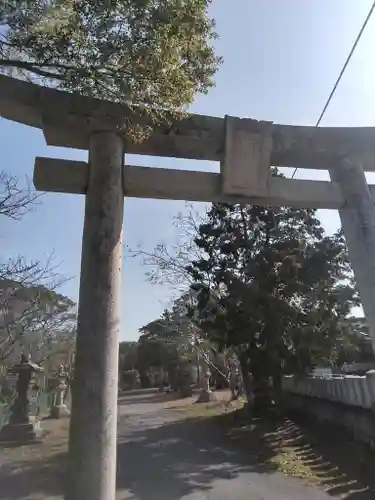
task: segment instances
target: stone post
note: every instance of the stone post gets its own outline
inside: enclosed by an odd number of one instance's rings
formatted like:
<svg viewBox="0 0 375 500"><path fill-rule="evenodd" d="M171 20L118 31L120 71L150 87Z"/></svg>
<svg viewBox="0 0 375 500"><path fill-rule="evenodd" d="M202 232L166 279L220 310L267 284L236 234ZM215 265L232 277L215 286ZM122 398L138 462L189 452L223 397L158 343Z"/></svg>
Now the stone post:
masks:
<svg viewBox="0 0 375 500"><path fill-rule="evenodd" d="M349 256L351 261L362 304L368 325L374 351L375 353L375 208L362 166L356 162L344 157L333 167L329 171L331 180L340 184L345 203L339 211L342 226L347 243Z"/></svg>
<svg viewBox="0 0 375 500"><path fill-rule="evenodd" d="M118 371L118 345L119 341L122 261L122 233L124 196L122 178L124 147L122 139L113 132L102 131L91 135L89 150L89 183L86 197L81 269L76 352L74 375L72 386L72 403L69 442L69 467L65 500L115 500L116 478L116 450Z"/></svg>

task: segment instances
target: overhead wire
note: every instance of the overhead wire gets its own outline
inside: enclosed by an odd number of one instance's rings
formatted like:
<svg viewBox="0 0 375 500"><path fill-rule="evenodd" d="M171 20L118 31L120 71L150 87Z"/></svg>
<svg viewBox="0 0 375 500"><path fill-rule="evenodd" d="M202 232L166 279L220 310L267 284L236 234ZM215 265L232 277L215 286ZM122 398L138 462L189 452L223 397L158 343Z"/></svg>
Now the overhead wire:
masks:
<svg viewBox="0 0 375 500"><path fill-rule="evenodd" d="M316 123L315 128L319 127L320 124L333 97L335 93L345 71L359 42L366 27L375 9L375 1L374 1L365 19L352 47L346 60L336 81L330 94L320 115ZM296 167L291 177L293 179L299 167Z"/></svg>

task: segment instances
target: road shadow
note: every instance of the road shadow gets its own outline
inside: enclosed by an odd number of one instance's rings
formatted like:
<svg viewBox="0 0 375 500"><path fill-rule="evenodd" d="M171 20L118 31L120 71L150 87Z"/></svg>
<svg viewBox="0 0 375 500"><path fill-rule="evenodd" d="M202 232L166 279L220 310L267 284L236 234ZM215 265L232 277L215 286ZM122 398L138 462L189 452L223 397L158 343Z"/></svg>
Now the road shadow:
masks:
<svg viewBox="0 0 375 500"><path fill-rule="evenodd" d="M337 496L346 500L375 500L375 453L367 445L354 441L348 433L338 425L331 425L327 423L322 425L297 415L293 415L293 420L288 420L284 425L279 438L286 442L295 449L299 460L308 466L320 480L321 484L325 487L330 495Z"/></svg>
<svg viewBox="0 0 375 500"><path fill-rule="evenodd" d="M195 492L202 492L210 490L214 481L234 479L244 472L269 472L274 469L265 451L261 460L255 454L239 452L231 442L222 438L220 428L205 420L199 419L192 419L168 423L160 427L152 428L131 433L130 438L119 443L118 450L118 470L117 485L119 492L126 490L130 496L120 498L136 498L140 500L177 500Z"/></svg>
<svg viewBox="0 0 375 500"><path fill-rule="evenodd" d="M29 457L8 463L3 463L4 453L8 449L4 446L0 451L0 500L19 500L27 498L43 498L62 495L64 482L66 478L67 454L65 451L60 452L53 455L35 459ZM28 452L24 454L29 456L29 452L33 453L34 449L30 446Z"/></svg>
<svg viewBox="0 0 375 500"><path fill-rule="evenodd" d="M246 411L240 410L206 418L201 417L168 421L161 425L160 418L170 419L171 413L162 411L158 416L150 415L150 422L137 429L138 416L122 418L119 431L117 477L118 499L161 500L175 500L192 495L208 494L216 481L235 479L245 473L268 474L279 468L275 460L286 447L292 450L298 461L310 469L319 482L332 496L348 500L375 500L375 454L365 447L353 442L340 429L317 426L299 419L251 419ZM15 449L3 447L0 451L0 500L42 499L62 495L66 478L67 456L65 444L29 446L17 450L18 455L12 455ZM304 486L301 482L301 500L303 496Z"/></svg>
<svg viewBox="0 0 375 500"><path fill-rule="evenodd" d="M240 410L230 414L218 416L210 419L211 423L216 423L238 448L244 450L251 450L256 453L259 461L265 467L270 467L269 460L276 466L275 459L289 461L288 473L296 477L300 477L306 482L321 486L333 497L348 500L375 500L375 453L368 447L351 439L347 432L336 425L320 425L295 414L292 418L255 420L250 418L246 411Z"/></svg>
<svg viewBox="0 0 375 500"><path fill-rule="evenodd" d="M270 470L267 458L262 464L255 455L241 453L228 441L222 439L220 428L200 419L180 420L137 430L136 421L128 428L127 418L122 418L119 428L121 435L124 430L123 437L119 436L118 443L117 486L119 499L136 498L140 500L176 500L190 493L209 490L215 480L225 480L237 478L239 474L250 471L266 472ZM0 453L0 500L19 500L27 498L40 499L55 497L62 497L66 480L67 460L66 444L59 444L55 449L47 448L47 442L40 446L33 445L18 448L16 460L12 448L1 448Z"/></svg>
<svg viewBox="0 0 375 500"><path fill-rule="evenodd" d="M69 419L59 419L57 420L46 420L42 421L43 437L41 441L21 445L20 443L2 443L0 450L0 500L18 500L27 498L38 499L43 499L61 495L64 481L67 462L67 447Z"/></svg>

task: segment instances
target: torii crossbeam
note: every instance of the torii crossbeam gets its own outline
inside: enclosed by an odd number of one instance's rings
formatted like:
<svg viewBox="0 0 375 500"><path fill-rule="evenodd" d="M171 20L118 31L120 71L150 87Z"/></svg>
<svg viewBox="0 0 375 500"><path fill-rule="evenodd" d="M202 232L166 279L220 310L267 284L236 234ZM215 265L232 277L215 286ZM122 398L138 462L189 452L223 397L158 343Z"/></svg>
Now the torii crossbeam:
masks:
<svg viewBox="0 0 375 500"><path fill-rule="evenodd" d="M115 500L117 402L123 217L124 196L165 199L338 209L374 347L375 343L375 186L367 186L364 171L375 171L375 128L322 128L281 125L248 119L191 115L175 122L172 127L160 127L143 143L133 143L120 131L125 111L122 105L41 87L0 75L0 115L14 121L42 129L48 145L89 150L89 163L36 157L33 183L38 190L82 194L86 195L79 302L76 361L69 443L69 472L66 500ZM124 152L137 154L216 161L220 162L220 174L124 165ZM270 173L270 165L329 170L332 182L275 178Z"/></svg>

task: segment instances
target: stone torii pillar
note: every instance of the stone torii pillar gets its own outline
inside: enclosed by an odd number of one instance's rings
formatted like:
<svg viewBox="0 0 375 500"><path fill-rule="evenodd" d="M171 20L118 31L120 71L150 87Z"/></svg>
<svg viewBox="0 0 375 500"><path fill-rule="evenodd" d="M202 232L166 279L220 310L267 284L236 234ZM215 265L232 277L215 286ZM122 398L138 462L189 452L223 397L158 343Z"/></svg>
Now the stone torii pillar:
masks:
<svg viewBox="0 0 375 500"><path fill-rule="evenodd" d="M120 322L122 251L123 242L122 237L124 197L122 175L124 152L123 140L113 132L92 132L89 143L89 181L86 196L81 268L75 369L72 390L72 403L69 442L69 470L65 500L114 500L116 487L116 450L118 371L118 353Z"/></svg>
<svg viewBox="0 0 375 500"><path fill-rule="evenodd" d="M339 184L343 195L344 203L339 210L340 217L342 226L347 243L348 251L369 330L374 352L375 352L375 205L361 164L347 156L343 156L329 170L331 180Z"/></svg>

